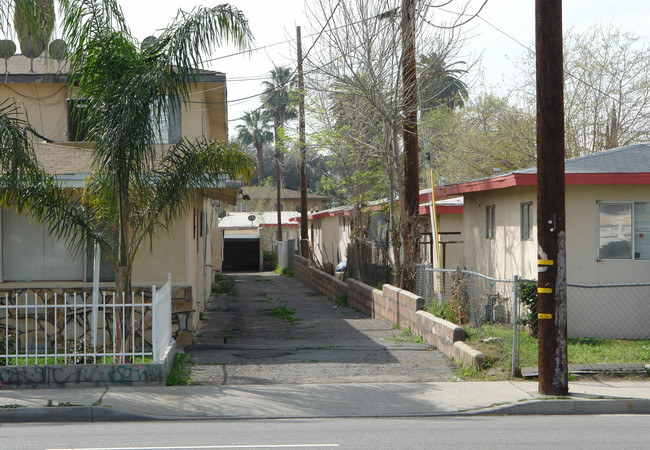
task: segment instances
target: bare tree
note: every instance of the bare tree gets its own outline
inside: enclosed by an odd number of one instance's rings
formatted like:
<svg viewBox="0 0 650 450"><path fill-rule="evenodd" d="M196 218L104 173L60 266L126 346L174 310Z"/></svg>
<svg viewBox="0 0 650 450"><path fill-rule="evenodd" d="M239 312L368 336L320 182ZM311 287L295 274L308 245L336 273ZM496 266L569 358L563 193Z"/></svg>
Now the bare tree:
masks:
<svg viewBox="0 0 650 450"><path fill-rule="evenodd" d="M340 161L352 160L353 164L342 168L347 174L341 179L349 179L353 185L355 178L377 180L376 169L383 170L387 175L392 262L395 267L396 284L403 286L412 280L414 258L408 258L403 246L415 243L405 231L406 209L403 167L403 148L401 141L403 119L402 108L403 89L401 75L403 55L400 24L401 18L400 0L382 0L370 2L363 0L340 1L334 0L316 0L310 9L311 22L316 32L321 31L317 45L306 57L307 91L311 96L311 106L318 105L311 115L318 115L320 131L328 135L329 151L341 157ZM429 19L434 9L428 2L418 2L416 26L418 42L426 43L417 49L417 53L453 54L449 51L458 41L458 30L452 26L445 28L434 27ZM362 190L365 183L360 182L349 191ZM359 210L365 198L357 195L356 202ZM364 230L358 229L357 234L363 234Z"/></svg>
<svg viewBox="0 0 650 450"><path fill-rule="evenodd" d="M650 47L649 41L632 32L624 32L618 27L595 25L580 33L568 31L564 39L566 157L570 158L611 148L646 141L650 138ZM520 92L529 104L535 94L534 83L534 55L527 53L520 61L521 72L519 82L522 88Z"/></svg>

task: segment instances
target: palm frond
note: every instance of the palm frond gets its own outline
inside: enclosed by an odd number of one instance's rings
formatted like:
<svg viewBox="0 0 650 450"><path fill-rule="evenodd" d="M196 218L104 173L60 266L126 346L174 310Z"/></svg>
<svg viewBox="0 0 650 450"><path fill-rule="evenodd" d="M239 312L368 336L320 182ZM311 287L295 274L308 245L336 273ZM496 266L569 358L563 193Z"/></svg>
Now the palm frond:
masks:
<svg viewBox="0 0 650 450"><path fill-rule="evenodd" d="M16 103L10 100L5 100L0 105L0 169L5 173L11 174L14 177L19 177L23 172L28 171L35 170L37 167L36 157L32 146L25 132L25 128L30 124L24 120Z"/></svg>
<svg viewBox="0 0 650 450"><path fill-rule="evenodd" d="M252 175L252 160L248 155L238 150L234 144L229 145L221 142L200 138L192 141L185 139L171 148L147 179L150 188L137 204L133 204L133 245L137 248L142 240L146 237L152 238L162 231L166 230L168 226L188 211L197 195L197 190L218 188L220 184L228 179L242 178L247 182Z"/></svg>

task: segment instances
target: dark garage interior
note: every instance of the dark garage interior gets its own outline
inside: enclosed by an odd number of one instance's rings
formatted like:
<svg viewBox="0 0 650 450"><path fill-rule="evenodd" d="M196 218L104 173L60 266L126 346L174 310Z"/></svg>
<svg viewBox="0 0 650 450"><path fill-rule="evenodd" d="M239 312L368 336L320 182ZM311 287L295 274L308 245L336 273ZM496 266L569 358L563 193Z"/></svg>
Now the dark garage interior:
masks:
<svg viewBox="0 0 650 450"><path fill-rule="evenodd" d="M223 271L229 272L238 271L256 271L260 270L260 240L258 236L254 238L224 238L224 250Z"/></svg>

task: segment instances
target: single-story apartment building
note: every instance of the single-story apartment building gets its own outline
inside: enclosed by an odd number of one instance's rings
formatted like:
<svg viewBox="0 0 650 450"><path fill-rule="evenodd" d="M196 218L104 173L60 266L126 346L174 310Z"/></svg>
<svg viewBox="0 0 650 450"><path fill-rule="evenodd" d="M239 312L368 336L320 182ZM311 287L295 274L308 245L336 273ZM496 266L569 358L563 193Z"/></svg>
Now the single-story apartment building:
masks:
<svg viewBox="0 0 650 450"><path fill-rule="evenodd" d="M569 283L590 285L647 283L650 272L650 144L642 143L566 160L565 164L566 182L566 245L567 279ZM537 279L537 235L536 212L537 205L536 168L527 168L476 180L444 186L446 195L462 195L464 199L463 221L464 259L471 269L491 277L512 279L515 275L525 279ZM634 287L634 295L620 295L607 288L568 288L568 335L575 337L610 337L627 338L650 337L650 287Z"/></svg>

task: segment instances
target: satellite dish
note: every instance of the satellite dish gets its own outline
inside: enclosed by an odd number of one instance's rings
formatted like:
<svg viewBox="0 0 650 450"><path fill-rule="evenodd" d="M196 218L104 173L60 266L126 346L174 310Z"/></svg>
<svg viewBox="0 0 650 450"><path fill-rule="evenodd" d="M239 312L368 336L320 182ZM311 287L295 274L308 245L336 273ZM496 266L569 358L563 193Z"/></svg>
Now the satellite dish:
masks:
<svg viewBox="0 0 650 450"><path fill-rule="evenodd" d="M48 50L51 57L59 61L63 60L67 55L67 44L61 39L56 39L50 43Z"/></svg>
<svg viewBox="0 0 650 450"><path fill-rule="evenodd" d="M22 54L27 57L31 58L35 58L41 55L45 49L45 43L39 40L35 40L30 36L25 36L20 43L21 47Z"/></svg>
<svg viewBox="0 0 650 450"><path fill-rule="evenodd" d="M298 207L297 205L295 209L296 211L297 212L301 212L301 209L299 204Z"/></svg>
<svg viewBox="0 0 650 450"><path fill-rule="evenodd" d="M227 216L227 211L225 210L220 210L218 213L218 217L221 218L223 218Z"/></svg>
<svg viewBox="0 0 650 450"><path fill-rule="evenodd" d="M256 220L256 216L253 214L252 214L248 216L248 220L252 222L251 223L255 221Z"/></svg>
<svg viewBox="0 0 650 450"><path fill-rule="evenodd" d="M8 59L16 54L16 45L13 41L9 40L0 40L0 58L4 59Z"/></svg>
<svg viewBox="0 0 650 450"><path fill-rule="evenodd" d="M148 36L142 40L142 41L140 46L142 52L143 51L147 48L151 46L156 40L157 39L153 36Z"/></svg>

